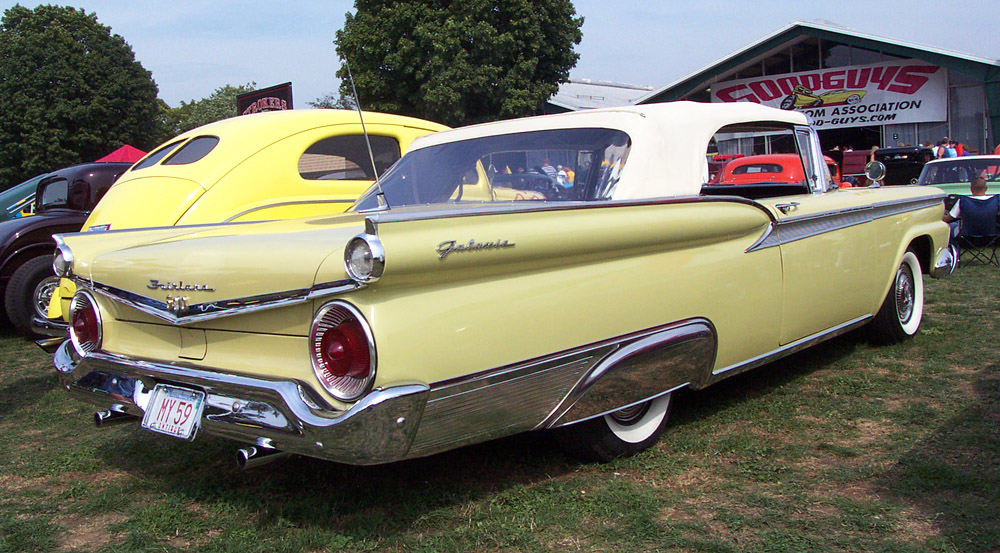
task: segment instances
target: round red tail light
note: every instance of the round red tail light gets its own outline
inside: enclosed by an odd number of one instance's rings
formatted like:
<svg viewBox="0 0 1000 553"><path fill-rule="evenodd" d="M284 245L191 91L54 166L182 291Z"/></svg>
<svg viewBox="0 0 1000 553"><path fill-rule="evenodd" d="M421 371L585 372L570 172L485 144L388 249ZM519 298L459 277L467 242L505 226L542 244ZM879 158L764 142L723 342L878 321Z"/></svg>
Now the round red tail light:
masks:
<svg viewBox="0 0 1000 553"><path fill-rule="evenodd" d="M343 401L353 401L366 393L374 380L376 363L375 348L373 337L369 327L359 312L348 304L337 301L325 305L319 310L314 318L310 334L310 343L312 367L316 376L322 385L331 395Z"/></svg>
<svg viewBox="0 0 1000 553"><path fill-rule="evenodd" d="M74 296L70 305L70 321L69 334L74 347L79 355L83 356L100 349L102 338L102 322L95 298L88 291L80 290Z"/></svg>

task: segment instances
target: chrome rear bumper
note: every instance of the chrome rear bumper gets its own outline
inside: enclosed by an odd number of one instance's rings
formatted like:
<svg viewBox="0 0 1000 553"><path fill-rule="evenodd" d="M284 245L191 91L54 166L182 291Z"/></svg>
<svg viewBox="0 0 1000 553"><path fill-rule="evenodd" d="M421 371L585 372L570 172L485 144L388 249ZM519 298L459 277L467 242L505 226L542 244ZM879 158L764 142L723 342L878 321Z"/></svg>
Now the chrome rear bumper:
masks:
<svg viewBox="0 0 1000 553"><path fill-rule="evenodd" d="M353 464L379 464L404 458L413 440L426 400L428 386L416 384L375 390L346 411L319 408L322 402L303 384L194 369L177 365L151 363L104 353L94 353L78 360L68 340L55 352L54 361L62 386L75 397L113 412L142 417L151 392L157 383L169 383L206 391L206 405L200 428L201 432L289 452Z"/></svg>
<svg viewBox="0 0 1000 553"><path fill-rule="evenodd" d="M37 335L64 339L68 338L68 324L62 320L54 319L43 319L36 316L30 322L30 328Z"/></svg>

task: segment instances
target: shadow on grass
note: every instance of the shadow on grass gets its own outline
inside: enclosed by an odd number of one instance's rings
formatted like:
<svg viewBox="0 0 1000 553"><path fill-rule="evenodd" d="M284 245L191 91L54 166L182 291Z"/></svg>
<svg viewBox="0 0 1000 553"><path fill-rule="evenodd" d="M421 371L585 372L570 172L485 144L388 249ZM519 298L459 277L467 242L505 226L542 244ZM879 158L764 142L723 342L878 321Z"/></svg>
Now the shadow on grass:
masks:
<svg viewBox="0 0 1000 553"><path fill-rule="evenodd" d="M866 347L866 337L864 330L860 329L819 344L805 350L719 382L701 390L683 390L675 402L671 416L671 425L683 425L724 409L740 405L749 399L766 395L777 389L834 365L841 360L854 354L859 347Z"/></svg>
<svg viewBox="0 0 1000 553"><path fill-rule="evenodd" d="M353 466L296 456L246 471L239 470L235 462L238 442L213 438L187 443L143 432L136 426L133 432L123 435L101 451L107 465L128 471L157 490L208 504L224 503L256 519L258 530L265 531L273 524L312 527L335 531L360 539L384 538L410 531L415 524L434 524L428 513L521 486L529 486L572 471L579 466L563 455L545 433L528 433L418 459L373 466Z"/></svg>
<svg viewBox="0 0 1000 553"><path fill-rule="evenodd" d="M882 477L881 483L894 495L917 507L929 518L934 520L936 528L954 549L966 552L994 552L1000 550L1000 417L1000 365L993 364L979 371L974 379L974 397L969 401L972 406L949 420L930 436L901 458L897 464Z"/></svg>
<svg viewBox="0 0 1000 553"><path fill-rule="evenodd" d="M38 402L42 396L56 387L55 378L52 374L44 374L18 378L0 385L0 418L7 414L14 413L25 407L32 405Z"/></svg>
<svg viewBox="0 0 1000 553"><path fill-rule="evenodd" d="M0 369L2 373L0 380L0 418L38 402L42 396L57 386L55 373L51 366L51 355L45 353L15 332L5 320L0 324Z"/></svg>

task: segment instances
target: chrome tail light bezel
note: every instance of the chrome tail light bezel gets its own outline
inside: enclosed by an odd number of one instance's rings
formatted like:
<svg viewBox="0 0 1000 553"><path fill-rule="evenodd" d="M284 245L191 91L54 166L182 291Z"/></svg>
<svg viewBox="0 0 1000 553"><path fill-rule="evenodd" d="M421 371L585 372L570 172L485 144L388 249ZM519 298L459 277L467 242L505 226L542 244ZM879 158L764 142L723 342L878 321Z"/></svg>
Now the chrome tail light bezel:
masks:
<svg viewBox="0 0 1000 553"><path fill-rule="evenodd" d="M373 333L367 321L357 308L343 301L335 300L324 305L317 311L310 326L309 345L310 362L315 376L322 387L332 396L338 400L346 402L354 401L362 397L370 391L375 380L377 369L377 350ZM345 324L351 324L351 320L356 322L367 344L368 364L368 372L364 379L349 375L336 376L328 369L323 357L322 346L323 336L328 332Z"/></svg>
<svg viewBox="0 0 1000 553"><path fill-rule="evenodd" d="M70 302L69 317L69 336L75 350L80 357L85 357L92 352L100 350L103 338L103 323L100 309L95 296L87 290L78 290ZM83 340L76 329L77 315L90 308L94 316L94 323L96 327L96 338Z"/></svg>

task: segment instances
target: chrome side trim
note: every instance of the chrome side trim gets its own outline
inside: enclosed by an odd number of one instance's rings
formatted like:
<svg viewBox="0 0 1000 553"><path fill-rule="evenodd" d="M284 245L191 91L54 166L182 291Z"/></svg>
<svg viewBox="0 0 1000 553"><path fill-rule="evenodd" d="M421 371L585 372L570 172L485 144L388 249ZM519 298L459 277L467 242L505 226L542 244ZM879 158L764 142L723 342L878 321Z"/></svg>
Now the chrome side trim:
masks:
<svg viewBox="0 0 1000 553"><path fill-rule="evenodd" d="M166 303L155 299L97 282L76 279L77 286L82 289L90 289L111 300L135 309L175 325L182 325L303 303L315 299L356 290L363 285L347 279L338 281L317 284L309 288L264 294L253 296L208 302L186 306L174 312L170 311Z"/></svg>
<svg viewBox="0 0 1000 553"><path fill-rule="evenodd" d="M801 339L769 352L740 363L735 364L706 374L706 378L699 382L692 382L692 388L701 389L731 376L739 374L804 350L819 343L846 333L862 326L872 319L872 315L866 315L832 328Z"/></svg>
<svg viewBox="0 0 1000 553"><path fill-rule="evenodd" d="M878 219L936 206L940 204L943 195L935 195L909 199L883 202L868 206L793 217L777 220L773 224L773 231L767 233L747 250L747 253L761 249L773 247L873 221Z"/></svg>
<svg viewBox="0 0 1000 553"><path fill-rule="evenodd" d="M774 216L766 207L752 200L737 196L683 196L633 200L613 200L544 202L483 202L472 204L460 204L444 205L430 209L423 207L397 207L385 212L360 211L375 224L455 218L488 215L513 214L589 209L600 209L696 203L739 203L760 209L773 220Z"/></svg>
<svg viewBox="0 0 1000 553"><path fill-rule="evenodd" d="M556 426L618 409L680 387L710 371L715 357L715 333L706 319L694 319L663 325L551 355L453 380L432 384L420 426L409 456L420 456L534 429Z"/></svg>
<svg viewBox="0 0 1000 553"><path fill-rule="evenodd" d="M429 388L421 384L402 384L395 387L375 390L344 411L335 411L327 405L305 383L292 380L274 380L258 376L237 375L187 366L180 363L164 364L104 353L93 353L82 359L76 358L65 343L55 354L54 361L62 386L74 397L118 412L142 417L155 383L170 383L206 391L206 403L202 427L204 433L250 443L265 443L278 450L353 464L377 464L405 458L420 421Z"/></svg>
<svg viewBox="0 0 1000 553"><path fill-rule="evenodd" d="M581 379L543 426L555 427L596 417L648 400L669 390L680 388L709 374L714 366L717 352L717 339L714 327L708 319L694 319L681 322L623 346L603 359Z"/></svg>
<svg viewBox="0 0 1000 553"><path fill-rule="evenodd" d="M530 430L538 426L586 371L611 350L614 345L600 345L591 349L550 357L492 371L456 382L432 385L420 427L411 449L411 456L421 456Z"/></svg>
<svg viewBox="0 0 1000 553"><path fill-rule="evenodd" d="M236 214L224 220L223 223L231 223L236 219L248 214L270 208L279 207L299 205L322 204L353 204L355 200L318 200L308 200L296 201L280 202L252 208L246 210Z"/></svg>

